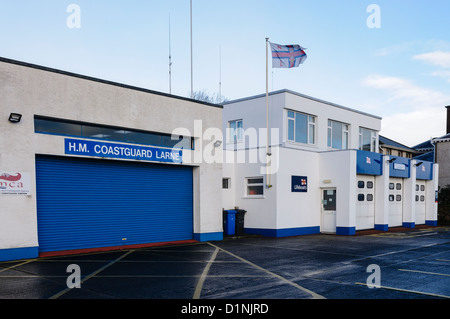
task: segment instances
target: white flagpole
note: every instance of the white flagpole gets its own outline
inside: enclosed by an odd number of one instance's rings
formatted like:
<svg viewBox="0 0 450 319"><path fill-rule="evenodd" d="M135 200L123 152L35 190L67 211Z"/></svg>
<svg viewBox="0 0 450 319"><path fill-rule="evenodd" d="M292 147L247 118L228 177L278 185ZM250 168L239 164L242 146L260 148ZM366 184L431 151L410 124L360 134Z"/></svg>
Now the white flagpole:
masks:
<svg viewBox="0 0 450 319"><path fill-rule="evenodd" d="M270 181L269 160L271 155L269 149L269 113L268 92L268 42L269 38L266 38L266 168L267 174L266 183L266 187L269 188L271 187Z"/></svg>
<svg viewBox="0 0 450 319"><path fill-rule="evenodd" d="M191 98L193 98L193 57L192 40L192 0L190 0L190 37L191 55Z"/></svg>

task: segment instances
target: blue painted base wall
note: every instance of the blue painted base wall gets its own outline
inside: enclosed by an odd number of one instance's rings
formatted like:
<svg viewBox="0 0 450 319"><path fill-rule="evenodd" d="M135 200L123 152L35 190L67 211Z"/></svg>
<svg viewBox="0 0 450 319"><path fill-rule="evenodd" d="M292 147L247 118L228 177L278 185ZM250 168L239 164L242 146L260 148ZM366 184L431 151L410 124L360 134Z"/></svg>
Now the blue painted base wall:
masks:
<svg viewBox="0 0 450 319"><path fill-rule="evenodd" d="M336 234L339 235L344 235L348 236L355 235L356 231L356 228L354 227L336 227Z"/></svg>
<svg viewBox="0 0 450 319"><path fill-rule="evenodd" d="M194 233L194 239L200 242L213 241L219 241L223 240L223 232L215 232L211 233Z"/></svg>
<svg viewBox="0 0 450 319"><path fill-rule="evenodd" d="M285 237L305 235L316 234L320 233L320 226L313 226L311 227L288 228L280 229L272 229L250 228L245 228L244 231L247 234L256 234L261 235L265 237L272 237L276 238Z"/></svg>
<svg viewBox="0 0 450 319"><path fill-rule="evenodd" d="M26 259L37 258L39 253L38 248L39 247L26 247L24 248L0 249L0 262L3 261L8 261Z"/></svg>

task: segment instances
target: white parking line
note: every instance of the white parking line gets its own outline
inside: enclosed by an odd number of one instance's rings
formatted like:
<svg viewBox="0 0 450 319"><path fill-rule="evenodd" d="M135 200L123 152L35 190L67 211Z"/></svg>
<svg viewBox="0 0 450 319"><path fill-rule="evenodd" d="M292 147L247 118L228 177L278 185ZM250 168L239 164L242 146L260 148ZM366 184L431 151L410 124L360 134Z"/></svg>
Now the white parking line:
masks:
<svg viewBox="0 0 450 319"><path fill-rule="evenodd" d="M425 295L434 297L450 299L450 296L441 295L437 294L423 292L410 290L395 288L394 287L380 286L380 287L376 289L386 289L395 291L411 293L416 294ZM356 286L357 285L369 286L367 284L363 283L355 282Z"/></svg>
<svg viewBox="0 0 450 319"><path fill-rule="evenodd" d="M216 257L218 253L219 249L217 246L210 260L207 264L197 284L196 288L194 292L193 299L199 299L203 285L204 282L206 278L210 268Z"/></svg>
<svg viewBox="0 0 450 319"><path fill-rule="evenodd" d="M84 278L81 282L82 283L88 280L107 268L129 255L131 253L135 251L136 250L131 250L126 253L122 255L118 258L117 259L112 261L106 265L100 268ZM60 297L69 291L73 289L71 288L67 288L50 297L49 299L56 299Z"/></svg>
<svg viewBox="0 0 450 319"><path fill-rule="evenodd" d="M420 273L434 275L445 276L449 276L450 278L450 274L446 274L430 272L416 270L404 269L397 269L400 271L409 272Z"/></svg>
<svg viewBox="0 0 450 319"><path fill-rule="evenodd" d="M270 271L251 262L226 250L208 242L208 244L219 249L224 252L248 264L255 268L261 270L266 273L283 281L294 287L303 291L309 294L314 298L312 299L326 299L326 298L316 293L297 284L285 278Z"/></svg>

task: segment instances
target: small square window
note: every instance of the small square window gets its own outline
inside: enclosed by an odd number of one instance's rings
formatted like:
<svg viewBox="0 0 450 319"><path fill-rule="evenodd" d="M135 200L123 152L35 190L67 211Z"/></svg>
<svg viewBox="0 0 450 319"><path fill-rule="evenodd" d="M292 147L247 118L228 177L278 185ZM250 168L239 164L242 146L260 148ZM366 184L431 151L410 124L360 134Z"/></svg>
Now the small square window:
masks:
<svg viewBox="0 0 450 319"><path fill-rule="evenodd" d="M264 195L264 178L262 177L257 177L253 178L246 178L246 189L247 187L246 194L248 196L260 196Z"/></svg>
<svg viewBox="0 0 450 319"><path fill-rule="evenodd" d="M359 189L363 189L365 185L364 181L358 181L358 187Z"/></svg>
<svg viewBox="0 0 450 319"><path fill-rule="evenodd" d="M364 201L365 196L363 195L365 194L358 194L358 201Z"/></svg>
<svg viewBox="0 0 450 319"><path fill-rule="evenodd" d="M373 201L373 195L371 194L367 194L367 201Z"/></svg>
<svg viewBox="0 0 450 319"><path fill-rule="evenodd" d="M415 197L415 201L418 202L419 200L419 195L416 195Z"/></svg>
<svg viewBox="0 0 450 319"><path fill-rule="evenodd" d="M401 190L402 188L402 187L401 183L397 183L396 186L396 190Z"/></svg>
<svg viewBox="0 0 450 319"><path fill-rule="evenodd" d="M368 181L366 185L368 189L373 189L373 182L369 181Z"/></svg>
<svg viewBox="0 0 450 319"><path fill-rule="evenodd" d="M421 191L425 191L425 185L421 185L420 188Z"/></svg>
<svg viewBox="0 0 450 319"><path fill-rule="evenodd" d="M401 201L402 200L402 196L400 195L396 195L396 201Z"/></svg>
<svg viewBox="0 0 450 319"><path fill-rule="evenodd" d="M223 178L222 181L222 188L225 189L229 189L230 187L230 178Z"/></svg>
<svg viewBox="0 0 450 319"><path fill-rule="evenodd" d="M416 191L419 191L419 185L416 184Z"/></svg>
<svg viewBox="0 0 450 319"><path fill-rule="evenodd" d="M425 201L425 196L423 195L420 196L420 201L423 202Z"/></svg>
<svg viewBox="0 0 450 319"><path fill-rule="evenodd" d="M389 183L389 188L390 190L394 190L395 186L395 184L393 183Z"/></svg>
<svg viewBox="0 0 450 319"><path fill-rule="evenodd" d="M395 196L393 195L389 195L389 201L392 202L395 200Z"/></svg>

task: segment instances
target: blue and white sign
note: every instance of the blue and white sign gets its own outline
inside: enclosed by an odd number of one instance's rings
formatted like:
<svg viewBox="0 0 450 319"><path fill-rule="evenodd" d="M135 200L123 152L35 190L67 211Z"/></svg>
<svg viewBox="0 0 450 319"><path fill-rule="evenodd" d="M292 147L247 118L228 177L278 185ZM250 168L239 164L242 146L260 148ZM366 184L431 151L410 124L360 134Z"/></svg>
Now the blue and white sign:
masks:
<svg viewBox="0 0 450 319"><path fill-rule="evenodd" d="M135 145L112 143L97 141L92 141L72 139L65 139L65 154L73 155L90 156L127 159L150 161L159 162L182 163L182 149L169 149L153 147L147 147Z"/></svg>
<svg viewBox="0 0 450 319"><path fill-rule="evenodd" d="M305 176L292 176L291 189L292 192L307 192L307 177Z"/></svg>

